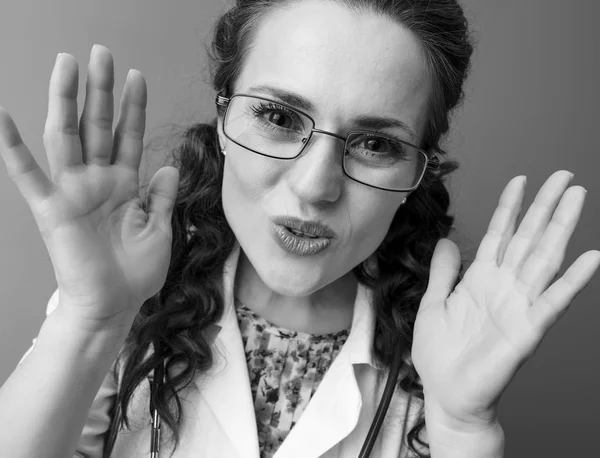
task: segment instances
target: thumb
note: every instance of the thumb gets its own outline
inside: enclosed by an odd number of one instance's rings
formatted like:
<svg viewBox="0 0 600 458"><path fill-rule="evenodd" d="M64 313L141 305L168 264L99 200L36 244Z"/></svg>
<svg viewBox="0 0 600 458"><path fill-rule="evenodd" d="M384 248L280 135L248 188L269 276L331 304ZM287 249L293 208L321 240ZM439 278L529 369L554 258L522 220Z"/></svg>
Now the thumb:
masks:
<svg viewBox="0 0 600 458"><path fill-rule="evenodd" d="M428 286L422 301L423 304L439 303L446 300L452 291L459 274L461 261L460 252L456 244L450 240L444 238L439 240L435 248L432 258Z"/></svg>
<svg viewBox="0 0 600 458"><path fill-rule="evenodd" d="M170 233L171 229L171 218L177 194L179 182L179 170L171 166L164 166L155 173L150 182L147 195L147 203L146 208L150 219L155 220L156 225L162 229L165 233Z"/></svg>

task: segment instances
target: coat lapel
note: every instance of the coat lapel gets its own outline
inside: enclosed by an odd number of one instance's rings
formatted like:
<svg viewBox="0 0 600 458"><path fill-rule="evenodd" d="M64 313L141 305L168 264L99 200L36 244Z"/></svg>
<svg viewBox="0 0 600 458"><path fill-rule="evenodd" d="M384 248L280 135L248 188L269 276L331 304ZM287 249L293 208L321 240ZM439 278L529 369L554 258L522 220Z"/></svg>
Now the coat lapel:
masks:
<svg viewBox="0 0 600 458"><path fill-rule="evenodd" d="M259 451L256 421L244 349L234 307L234 280L240 248L237 244L225 265L223 281L224 314L219 323L220 328L213 345L214 364L209 373L201 375L195 379L195 383L228 437L238 452L240 458L259 458Z"/></svg>
<svg viewBox="0 0 600 458"><path fill-rule="evenodd" d="M353 432L358 424L363 404L363 399L356 376L354 365L366 365L376 370L376 366L370 347L374 330L373 326L374 316L370 307L370 291L359 285L354 306L354 312L350 334L341 351L333 362L299 420L280 447L275 458L317 458L324 455Z"/></svg>

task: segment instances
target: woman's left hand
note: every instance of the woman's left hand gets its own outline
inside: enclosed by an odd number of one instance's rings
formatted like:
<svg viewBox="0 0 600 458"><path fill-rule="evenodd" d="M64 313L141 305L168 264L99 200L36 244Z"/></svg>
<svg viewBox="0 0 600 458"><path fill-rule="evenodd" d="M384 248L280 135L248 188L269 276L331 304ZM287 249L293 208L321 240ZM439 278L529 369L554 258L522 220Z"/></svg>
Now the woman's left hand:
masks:
<svg viewBox="0 0 600 458"><path fill-rule="evenodd" d="M496 424L496 406L500 396L521 365L532 355L549 329L567 309L574 298L589 282L600 263L600 251L589 251L580 256L559 279L555 280L564 258L567 245L580 217L586 191L580 186L570 186L572 174L564 170L552 175L540 190L520 225L516 228L525 189L525 177L515 177L506 187L473 262L458 285L454 289L460 266L460 254L455 244L445 238L439 242L433 256L428 288L419 308L414 329L412 360L423 384L427 420L428 410L452 425L465 430L490 427Z"/></svg>

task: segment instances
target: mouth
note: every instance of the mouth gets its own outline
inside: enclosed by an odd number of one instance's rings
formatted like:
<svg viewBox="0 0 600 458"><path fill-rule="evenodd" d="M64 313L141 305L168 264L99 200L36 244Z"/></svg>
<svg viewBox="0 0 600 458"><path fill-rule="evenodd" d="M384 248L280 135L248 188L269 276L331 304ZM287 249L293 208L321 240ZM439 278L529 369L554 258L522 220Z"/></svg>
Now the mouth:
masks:
<svg viewBox="0 0 600 458"><path fill-rule="evenodd" d="M315 221L308 221L291 217L277 217L272 221L277 225L281 226L287 229L296 236L311 238L321 238L332 239L337 237L337 234L330 228L326 225Z"/></svg>
<svg viewBox="0 0 600 458"><path fill-rule="evenodd" d="M290 232L297 236L302 237L315 238L315 239L320 237L313 235L312 235L299 231L297 231L291 228L287 227L286 227Z"/></svg>
<svg viewBox="0 0 600 458"><path fill-rule="evenodd" d="M273 219L273 232L275 239L282 249L290 253L302 256L307 256L314 255L324 250L330 246L332 239L337 238L337 234L331 229L325 225L314 221L307 221L289 217L281 217Z"/></svg>

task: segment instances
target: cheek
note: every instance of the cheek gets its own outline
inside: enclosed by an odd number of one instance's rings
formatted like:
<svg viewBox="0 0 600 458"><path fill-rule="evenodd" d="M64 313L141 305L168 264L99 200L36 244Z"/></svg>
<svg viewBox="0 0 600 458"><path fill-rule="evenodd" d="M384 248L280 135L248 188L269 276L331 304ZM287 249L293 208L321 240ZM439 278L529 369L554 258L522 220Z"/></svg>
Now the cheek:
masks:
<svg viewBox="0 0 600 458"><path fill-rule="evenodd" d="M264 168L252 161L247 160L244 156L229 150L225 161L223 183L223 197L232 196L227 200L235 203L234 195L250 199L257 197L261 194L261 190L266 184L264 180L266 174Z"/></svg>
<svg viewBox="0 0 600 458"><path fill-rule="evenodd" d="M382 243L388 231L392 221L406 193L390 193L373 191L369 188L362 189L351 184L351 188L346 195L347 199L344 209L344 217L339 219L345 231L345 238L336 259L334 261L336 271L343 274L370 257Z"/></svg>
<svg viewBox="0 0 600 458"><path fill-rule="evenodd" d="M376 195L354 200L354 202L360 202L349 207L349 217L348 226L351 230L349 243L349 247L353 250L363 253L364 259L374 252L382 242L386 235L395 214L399 207L402 197L398 200L395 195L393 197Z"/></svg>
<svg viewBox="0 0 600 458"><path fill-rule="evenodd" d="M229 146L227 150L223 176L222 193L223 205L226 217L238 239L241 231L247 231L254 228L257 217L261 212L257 211L261 205L278 183L281 172L273 160Z"/></svg>

